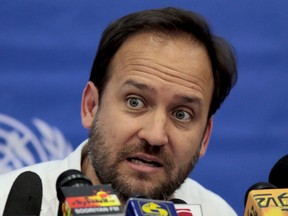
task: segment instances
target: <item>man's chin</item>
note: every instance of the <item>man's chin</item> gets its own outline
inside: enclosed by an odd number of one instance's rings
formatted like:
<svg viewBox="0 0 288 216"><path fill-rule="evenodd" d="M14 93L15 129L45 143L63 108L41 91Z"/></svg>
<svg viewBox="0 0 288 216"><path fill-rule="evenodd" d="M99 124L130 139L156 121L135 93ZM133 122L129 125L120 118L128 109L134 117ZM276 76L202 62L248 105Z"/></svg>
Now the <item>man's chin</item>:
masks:
<svg viewBox="0 0 288 216"><path fill-rule="evenodd" d="M175 191L172 189L177 189L178 185L175 185L172 179L172 175L168 176L166 172L151 173L141 172L129 169L124 169L124 167L118 166L117 173L113 176L116 178L109 178L112 180L111 182L114 189L119 196L121 196L121 199L124 200L137 196L145 196L148 198L162 200L166 198L171 195Z"/></svg>
<svg viewBox="0 0 288 216"><path fill-rule="evenodd" d="M126 200L132 197L145 197L153 199L165 199L161 196L163 196L163 192L161 189L161 183L157 182L154 178L154 181L148 181L144 179L131 179L131 177L128 181L122 182L118 182L116 186L114 184L113 186L116 190L121 199L126 199ZM120 187L117 186L121 185L120 186Z"/></svg>

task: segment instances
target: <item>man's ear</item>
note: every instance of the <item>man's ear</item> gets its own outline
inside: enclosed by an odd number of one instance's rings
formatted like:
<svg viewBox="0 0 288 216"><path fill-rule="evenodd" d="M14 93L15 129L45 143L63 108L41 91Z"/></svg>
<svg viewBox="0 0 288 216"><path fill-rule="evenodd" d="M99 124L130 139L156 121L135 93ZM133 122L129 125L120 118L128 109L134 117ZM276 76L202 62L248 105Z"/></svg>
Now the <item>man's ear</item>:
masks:
<svg viewBox="0 0 288 216"><path fill-rule="evenodd" d="M95 86L90 80L86 85L82 95L81 109L81 113L82 125L86 128L91 128L92 126L93 121L98 109L99 101L99 97L98 90Z"/></svg>
<svg viewBox="0 0 288 216"><path fill-rule="evenodd" d="M205 131L203 135L202 144L201 143L201 148L199 156L201 157L205 155L207 149L209 144L209 142L211 135L213 124L213 117L211 117L208 121Z"/></svg>

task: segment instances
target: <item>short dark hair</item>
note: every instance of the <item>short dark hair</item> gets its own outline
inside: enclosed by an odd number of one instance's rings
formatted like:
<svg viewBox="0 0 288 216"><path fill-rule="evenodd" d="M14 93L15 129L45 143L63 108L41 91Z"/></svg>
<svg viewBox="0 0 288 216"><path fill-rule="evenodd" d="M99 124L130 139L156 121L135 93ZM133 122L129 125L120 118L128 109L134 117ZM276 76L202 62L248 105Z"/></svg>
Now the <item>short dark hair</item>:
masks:
<svg viewBox="0 0 288 216"><path fill-rule="evenodd" d="M220 37L212 34L209 26L205 19L197 13L180 9L168 7L168 8L148 10L133 13L125 16L119 19L107 27L103 33L101 38L96 56L94 60L89 80L92 81L99 91L100 99L110 74L108 72L110 63L114 55L129 36L142 32L160 32L171 35L175 33L185 33L192 36L194 39L205 47L210 58L213 73L214 85L212 99L209 111L208 118L212 116L221 105L230 92L230 91L237 81L237 71L235 54L233 49L227 41Z"/></svg>

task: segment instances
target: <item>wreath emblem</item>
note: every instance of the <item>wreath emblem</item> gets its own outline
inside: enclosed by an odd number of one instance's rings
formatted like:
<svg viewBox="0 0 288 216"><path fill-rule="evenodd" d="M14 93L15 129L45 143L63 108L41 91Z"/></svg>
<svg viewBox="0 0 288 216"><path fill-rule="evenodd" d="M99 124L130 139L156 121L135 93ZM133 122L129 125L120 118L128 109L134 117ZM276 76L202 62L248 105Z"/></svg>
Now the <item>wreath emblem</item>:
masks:
<svg viewBox="0 0 288 216"><path fill-rule="evenodd" d="M37 118L33 118L32 122L36 129L38 133L36 133L31 129L16 119L6 115L0 113L0 173L5 173L9 171L40 162L58 159L62 159L68 155L73 149L72 145L66 140L64 136L58 128L51 126L43 120Z"/></svg>

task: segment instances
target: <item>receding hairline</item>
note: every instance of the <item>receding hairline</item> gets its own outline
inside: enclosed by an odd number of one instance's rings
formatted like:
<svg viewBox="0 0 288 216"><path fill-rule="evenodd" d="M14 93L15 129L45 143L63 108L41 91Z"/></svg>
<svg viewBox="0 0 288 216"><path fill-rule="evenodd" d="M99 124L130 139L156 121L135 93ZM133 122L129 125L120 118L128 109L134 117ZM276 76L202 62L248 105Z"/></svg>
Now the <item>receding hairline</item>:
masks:
<svg viewBox="0 0 288 216"><path fill-rule="evenodd" d="M155 36L153 39L157 41L157 42L161 44L166 45L169 41L178 39L179 37L186 38L189 43L190 41L192 46L200 47L204 48L211 63L212 64L208 51L204 43L198 39L192 34L184 31L172 31L164 29L148 29L150 30L145 29L145 30L138 31L128 36L114 54L111 59L108 65L107 70L108 79L110 78L111 72L111 68L115 59L115 56L118 54L122 47L126 45L128 41L129 41L135 37L136 37L143 34L148 34Z"/></svg>
<svg viewBox="0 0 288 216"><path fill-rule="evenodd" d="M154 28L156 29L147 29L141 30L132 34L128 36L119 48L115 54L116 54L121 47L129 40L134 37L141 34L149 34L155 36L155 39L160 39L156 41L158 42L161 43L165 43L164 44L170 40L172 40L176 39L180 37L187 38L193 45L197 45L205 47L205 44L197 38L194 34L186 32L187 31L175 30L160 29Z"/></svg>

